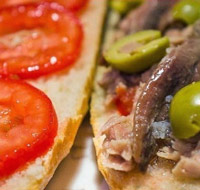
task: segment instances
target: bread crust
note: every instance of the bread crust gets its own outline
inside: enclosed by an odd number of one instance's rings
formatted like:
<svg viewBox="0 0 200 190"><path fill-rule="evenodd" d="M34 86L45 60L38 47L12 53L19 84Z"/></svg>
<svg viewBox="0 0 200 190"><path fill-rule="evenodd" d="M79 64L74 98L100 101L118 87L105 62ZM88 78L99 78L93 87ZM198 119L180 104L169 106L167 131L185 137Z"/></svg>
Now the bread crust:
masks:
<svg viewBox="0 0 200 190"><path fill-rule="evenodd" d="M45 155L37 159L21 171L15 173L7 179L0 182L0 190L43 190L51 178L56 168L63 158L69 153L74 141L78 129L88 109L88 101L91 90L95 66L96 59L99 48L102 27L106 10L107 0L90 0L87 6L79 16L82 23L85 35L82 49L82 53L79 59L72 68L53 75L52 76L42 77L35 81L27 81L31 84L45 92L51 99L57 113L59 125L57 137L51 150Z"/></svg>
<svg viewBox="0 0 200 190"><path fill-rule="evenodd" d="M159 159L159 158L149 165L147 171L144 173L142 173L136 169L130 172L122 172L106 168L102 165L102 161L100 145L101 144L100 139L94 137L94 143L95 145L98 164L99 169L105 178L111 189L112 190L200 190L200 180L184 179L177 178L173 175L171 171L175 164L176 163L163 159ZM91 121L95 137L96 137L100 129L105 123L112 114L116 114L116 109L107 109L104 105L105 95L106 97L105 91L98 85L98 81L102 78L103 74L108 71L108 68L103 67L99 66L97 70L97 73L94 86L94 91L92 95L91 110Z"/></svg>

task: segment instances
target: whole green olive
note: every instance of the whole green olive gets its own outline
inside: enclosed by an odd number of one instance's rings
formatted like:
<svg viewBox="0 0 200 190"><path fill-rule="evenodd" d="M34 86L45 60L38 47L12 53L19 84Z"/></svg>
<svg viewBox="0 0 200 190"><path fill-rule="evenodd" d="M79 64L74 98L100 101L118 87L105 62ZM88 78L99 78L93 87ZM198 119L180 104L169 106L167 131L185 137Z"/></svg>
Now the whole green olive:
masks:
<svg viewBox="0 0 200 190"><path fill-rule="evenodd" d="M172 12L173 18L176 20L180 20L186 23L187 24L192 24L197 20L200 18L200 1L198 0L181 0L173 7Z"/></svg>
<svg viewBox="0 0 200 190"><path fill-rule="evenodd" d="M169 47L169 39L166 37L161 38L161 34L160 31L154 30L145 30L147 31L142 31L122 38L112 45L111 47L104 55L105 60L113 67L121 71L128 73L134 73L141 72L150 67L154 64L159 62L163 57L166 53L166 48Z"/></svg>
<svg viewBox="0 0 200 190"><path fill-rule="evenodd" d="M142 0L111 0L110 3L111 8L120 13L120 14L124 14L128 12L130 10L136 7L142 3L144 1Z"/></svg>
<svg viewBox="0 0 200 190"><path fill-rule="evenodd" d="M176 138L183 139L187 139L194 136L200 132L200 82L196 82L196 83L191 84L181 89L174 97L171 104L170 109L170 120L172 127L173 134Z"/></svg>

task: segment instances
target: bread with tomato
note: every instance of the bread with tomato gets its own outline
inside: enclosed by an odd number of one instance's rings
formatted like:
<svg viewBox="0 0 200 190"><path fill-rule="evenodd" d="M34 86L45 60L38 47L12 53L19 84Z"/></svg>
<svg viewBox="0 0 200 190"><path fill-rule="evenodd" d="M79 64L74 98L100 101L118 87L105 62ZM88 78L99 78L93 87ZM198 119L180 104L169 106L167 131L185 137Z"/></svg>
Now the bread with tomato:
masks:
<svg viewBox="0 0 200 190"><path fill-rule="evenodd" d="M95 64L99 48L104 17L106 10L106 0L90 0L84 9L79 13L78 17L82 23L84 35L80 54L75 63L68 69L64 70L42 77L26 80L26 82L45 93L51 101L56 113L58 122L58 130L52 146L45 155L39 156L33 161L30 162L23 167L11 174L7 177L0 180L0 190L43 190L51 178L56 168L63 158L69 153L74 141L78 129L88 109L88 104L90 93L91 91L95 68ZM57 15L53 13L54 19L57 19ZM16 135L20 136L20 132Z"/></svg>

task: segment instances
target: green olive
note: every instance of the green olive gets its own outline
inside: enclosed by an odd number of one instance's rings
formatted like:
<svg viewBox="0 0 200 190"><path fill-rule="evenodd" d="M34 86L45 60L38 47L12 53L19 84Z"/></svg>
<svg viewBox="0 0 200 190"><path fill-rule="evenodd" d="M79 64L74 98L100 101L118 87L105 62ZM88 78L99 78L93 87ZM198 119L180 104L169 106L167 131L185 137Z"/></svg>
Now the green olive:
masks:
<svg viewBox="0 0 200 190"><path fill-rule="evenodd" d="M169 39L166 37L161 38L161 34L160 31L154 30L145 30L147 31L142 31L125 37L121 39L112 45L111 47L104 55L105 60L113 67L121 71L128 73L134 73L141 72L150 67L154 64L159 62L163 57L166 53L166 49L169 45Z"/></svg>
<svg viewBox="0 0 200 190"><path fill-rule="evenodd" d="M196 82L196 83L191 84L183 88L175 95L170 108L170 121L172 126L173 134L176 138L183 139L187 139L194 136L200 132L200 82Z"/></svg>
<svg viewBox="0 0 200 190"><path fill-rule="evenodd" d="M197 20L200 18L200 1L198 0L182 0L179 2L173 7L172 12L173 18L176 20L180 20L186 23L187 24L192 24Z"/></svg>
<svg viewBox="0 0 200 190"><path fill-rule="evenodd" d="M136 7L144 1L142 0L111 0L110 3L111 8L120 13L120 14L124 14L128 12L130 10Z"/></svg>

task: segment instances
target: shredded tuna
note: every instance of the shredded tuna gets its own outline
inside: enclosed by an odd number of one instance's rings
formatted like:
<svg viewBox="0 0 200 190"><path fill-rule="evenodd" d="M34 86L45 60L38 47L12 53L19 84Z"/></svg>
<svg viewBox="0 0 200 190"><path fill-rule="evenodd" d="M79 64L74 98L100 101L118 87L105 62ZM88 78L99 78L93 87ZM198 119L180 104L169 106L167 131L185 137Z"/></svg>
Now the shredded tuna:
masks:
<svg viewBox="0 0 200 190"><path fill-rule="evenodd" d="M177 151L175 151L171 148L166 146L164 147L158 150L160 151L157 152L157 156L168 160L179 161L180 157L180 153Z"/></svg>
<svg viewBox="0 0 200 190"><path fill-rule="evenodd" d="M132 74L132 75L119 72L118 70L112 68L111 67L109 71L105 73L99 83L100 86L103 87L106 92L107 96L106 95L105 105L108 106L113 103L116 98L117 92L119 88L123 88L123 89L135 87L139 86L142 83L144 83L148 81L152 74L155 69L156 69L157 65L156 64L151 67L151 68L144 72L140 74Z"/></svg>
<svg viewBox="0 0 200 190"><path fill-rule="evenodd" d="M116 170L124 171L128 171L132 170L134 165L133 162L132 143L133 139L132 128L133 126L132 121L130 116L126 117L122 116L121 117L115 116L111 118L110 118L107 123L103 126L99 135L100 136L105 136L105 138L103 142L102 147L103 162L105 166Z"/></svg>
<svg viewBox="0 0 200 190"><path fill-rule="evenodd" d="M173 149L177 151L182 155L190 155L191 152L195 149L196 145L196 143L193 143L180 140L176 139L175 140L172 144Z"/></svg>
<svg viewBox="0 0 200 190"><path fill-rule="evenodd" d="M191 36L192 32L193 31L191 26L187 27L186 28L181 30L179 29L171 29L167 31L165 35L168 37L169 37L170 41L171 44L175 46L182 44L187 38Z"/></svg>
<svg viewBox="0 0 200 190"><path fill-rule="evenodd" d="M154 29L158 28L159 21L162 15L168 11L171 6L178 0L172 0L148 0L141 6L135 10L131 11L122 21L120 24L120 31L121 31L125 34L135 33L136 32L141 30L150 29Z"/></svg>
<svg viewBox="0 0 200 190"><path fill-rule="evenodd" d="M194 151L191 157L188 157L182 156L180 160L172 171L174 175L175 175L179 177L183 177L196 178L196 179L200 178L200 152L198 151Z"/></svg>
<svg viewBox="0 0 200 190"><path fill-rule="evenodd" d="M112 95L115 94L116 87L120 84L124 84L125 86L126 82L125 80L122 76L119 71L114 69L110 69L110 71L106 72L103 76L103 78L99 81L99 85L105 89L107 93L108 94Z"/></svg>

